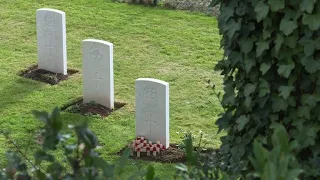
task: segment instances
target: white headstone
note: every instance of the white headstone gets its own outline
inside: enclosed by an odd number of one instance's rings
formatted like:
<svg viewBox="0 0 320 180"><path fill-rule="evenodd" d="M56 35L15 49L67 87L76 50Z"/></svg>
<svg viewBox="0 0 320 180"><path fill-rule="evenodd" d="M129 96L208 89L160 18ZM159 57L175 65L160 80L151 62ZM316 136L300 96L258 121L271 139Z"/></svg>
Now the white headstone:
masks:
<svg viewBox="0 0 320 180"><path fill-rule="evenodd" d="M154 142L160 141L167 149L169 146L169 83L159 80L150 78L138 78L135 83L136 93L136 136L143 136Z"/></svg>
<svg viewBox="0 0 320 180"><path fill-rule="evenodd" d="M57 73L61 73L65 75L67 74L67 66L66 43L66 32L65 13L61 11L53 9L44 8L36 10L37 37L38 55L38 69L43 69L52 72Z"/></svg>
<svg viewBox="0 0 320 180"><path fill-rule="evenodd" d="M114 109L114 88L113 65L113 44L105 41L92 39L87 39L83 41L82 51L83 61L83 97L84 103L89 103L87 102L93 101L106 107L110 109Z"/></svg>

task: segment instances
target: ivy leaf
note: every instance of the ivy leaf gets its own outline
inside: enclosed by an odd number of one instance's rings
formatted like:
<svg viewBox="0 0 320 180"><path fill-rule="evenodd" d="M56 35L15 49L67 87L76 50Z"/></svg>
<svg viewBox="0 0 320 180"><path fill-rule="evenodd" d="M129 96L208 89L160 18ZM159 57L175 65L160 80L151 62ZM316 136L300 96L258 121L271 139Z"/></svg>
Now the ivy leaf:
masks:
<svg viewBox="0 0 320 180"><path fill-rule="evenodd" d="M264 28L263 31L263 39L265 40L271 37L272 31L272 29L270 28Z"/></svg>
<svg viewBox="0 0 320 180"><path fill-rule="evenodd" d="M270 87L268 82L264 79L260 78L259 81L259 97L263 97L267 94L270 93Z"/></svg>
<svg viewBox="0 0 320 180"><path fill-rule="evenodd" d="M314 44L312 40L310 40L309 43L304 46L304 52L306 56L310 56L314 54L312 53L314 53L316 49L316 45Z"/></svg>
<svg viewBox="0 0 320 180"><path fill-rule="evenodd" d="M236 31L238 31L240 29L241 25L240 21L238 22L237 22L232 18L233 19L229 19L225 25L225 27L223 28L227 29L227 35L229 39L232 39Z"/></svg>
<svg viewBox="0 0 320 180"><path fill-rule="evenodd" d="M301 62L304 66L306 71L309 73L314 73L318 70L320 70L320 62L313 59L315 58L312 56L306 56L308 57L304 57L301 61Z"/></svg>
<svg viewBox="0 0 320 180"><path fill-rule="evenodd" d="M290 76L291 72L294 68L295 67L295 63L290 59L288 59L287 62L283 63L285 62L279 62L278 65L278 71L277 69L278 74L287 78Z"/></svg>
<svg viewBox="0 0 320 180"><path fill-rule="evenodd" d="M298 115L299 117L303 117L307 119L310 119L310 108L307 106L300 106L298 110Z"/></svg>
<svg viewBox="0 0 320 180"><path fill-rule="evenodd" d="M240 16L241 16L245 15L246 11L246 7L247 8L245 4L241 2L240 2L237 8L236 9L236 14Z"/></svg>
<svg viewBox="0 0 320 180"><path fill-rule="evenodd" d="M279 96L285 98L283 99L287 99L292 91L293 91L294 87L292 86L280 86L279 88L279 92L280 92Z"/></svg>
<svg viewBox="0 0 320 180"><path fill-rule="evenodd" d="M275 49L276 53L278 53L284 41L284 37L279 33L280 34L277 34L275 42Z"/></svg>
<svg viewBox="0 0 320 180"><path fill-rule="evenodd" d="M249 83L245 85L244 90L244 96L247 97L251 95L249 94L251 94L255 91L256 87L256 85L254 84Z"/></svg>
<svg viewBox="0 0 320 180"><path fill-rule="evenodd" d="M289 96L287 100L289 106L292 107L296 107L296 98L295 100L294 96Z"/></svg>
<svg viewBox="0 0 320 180"><path fill-rule="evenodd" d="M231 63L231 67L233 67L239 62L243 62L243 58L242 54L239 54L241 53L237 51L233 51L229 56L228 58L230 59Z"/></svg>
<svg viewBox="0 0 320 180"><path fill-rule="evenodd" d="M319 3L316 3L315 7L317 12L320 12L320 4L318 0L317 2Z"/></svg>
<svg viewBox="0 0 320 180"><path fill-rule="evenodd" d="M252 67L256 65L256 60L247 56L246 55L244 61L245 65L245 69L247 73L249 73Z"/></svg>
<svg viewBox="0 0 320 180"><path fill-rule="evenodd" d="M241 39L239 42L240 47L242 52L246 54L248 54L250 51L251 53L251 51L253 47L253 40L251 38L247 38L245 39Z"/></svg>
<svg viewBox="0 0 320 180"><path fill-rule="evenodd" d="M262 56L261 55L264 51L269 49L269 43L266 41L260 41L256 43L257 48L256 50L256 54L257 52L256 57Z"/></svg>
<svg viewBox="0 0 320 180"><path fill-rule="evenodd" d="M251 107L252 99L251 97L246 97L244 102L244 106L250 111L252 110L252 105Z"/></svg>
<svg viewBox="0 0 320 180"><path fill-rule="evenodd" d="M295 48L298 41L298 39L299 37L293 34L289 36L287 36L285 37L284 44L290 47L291 48Z"/></svg>
<svg viewBox="0 0 320 180"><path fill-rule="evenodd" d="M276 11L283 9L285 6L285 0L268 0L268 4L270 5L271 11L275 12Z"/></svg>
<svg viewBox="0 0 320 180"><path fill-rule="evenodd" d="M316 49L320 49L320 37L319 37L316 39L315 40L307 38L308 37L304 37L299 41L299 45L300 44L304 46L304 52L306 55L307 56L313 55L313 53L314 53Z"/></svg>
<svg viewBox="0 0 320 180"><path fill-rule="evenodd" d="M219 128L217 134L219 134L222 130L227 128L228 126L229 121L232 119L233 113L231 111L227 111L227 112L220 114L220 119L219 117L215 123Z"/></svg>
<svg viewBox="0 0 320 180"><path fill-rule="evenodd" d="M230 93L227 94L226 92L223 97L223 99L222 104L225 105L230 104L231 105L235 104L235 95Z"/></svg>
<svg viewBox="0 0 320 180"><path fill-rule="evenodd" d="M236 121L238 125L238 130L241 131L242 131L245 126L249 121L249 120L245 115L241 115Z"/></svg>
<svg viewBox="0 0 320 180"><path fill-rule="evenodd" d="M310 56L315 52L316 48L315 42L314 44L312 40L310 40L309 43L304 46L304 52L306 56Z"/></svg>
<svg viewBox="0 0 320 180"><path fill-rule="evenodd" d="M304 25L308 25L308 26L311 30L316 31L319 29L320 25L320 20L319 22L320 17L320 13L316 14L308 14L306 13L303 15L302 22Z"/></svg>
<svg viewBox="0 0 320 180"><path fill-rule="evenodd" d="M269 12L269 5L263 1L258 1L260 2L256 5L254 10L257 14L256 19L257 17L257 22L259 22L263 19L266 18Z"/></svg>
<svg viewBox="0 0 320 180"><path fill-rule="evenodd" d="M284 15L285 13L284 18L285 18L289 20L291 19L296 21L298 19L302 16L302 13L299 11L289 8L285 8L283 11Z"/></svg>
<svg viewBox="0 0 320 180"><path fill-rule="evenodd" d="M234 12L234 8L232 7L224 7L222 11L218 18L220 22L220 20L223 22L227 22L232 16L233 18Z"/></svg>
<svg viewBox="0 0 320 180"><path fill-rule="evenodd" d="M223 96L222 104L225 105L229 104L233 105L235 102L234 85L233 79L234 78L230 77L224 82L224 88L225 94Z"/></svg>
<svg viewBox="0 0 320 180"><path fill-rule="evenodd" d="M304 94L301 99L303 105L307 105L311 107L312 108L316 106L317 102L319 102L320 100L320 95Z"/></svg>
<svg viewBox="0 0 320 180"><path fill-rule="evenodd" d="M280 23L280 30L287 36L289 35L298 27L296 22L285 18L283 18Z"/></svg>
<svg viewBox="0 0 320 180"><path fill-rule="evenodd" d="M314 5L317 0L302 0L300 3L300 9L301 11L305 11L311 14L314 8Z"/></svg>
<svg viewBox="0 0 320 180"><path fill-rule="evenodd" d="M262 63L260 67L260 71L262 72L262 76L263 75L270 69L271 65L264 63Z"/></svg>
<svg viewBox="0 0 320 180"><path fill-rule="evenodd" d="M272 104L272 109L274 113L280 112L281 110L286 111L287 107L288 107L288 103L285 100L278 96L274 96L272 99L273 103Z"/></svg>
<svg viewBox="0 0 320 180"><path fill-rule="evenodd" d="M274 21L269 17L265 17L267 18L263 19L263 26L264 28L273 27L272 25L272 21Z"/></svg>

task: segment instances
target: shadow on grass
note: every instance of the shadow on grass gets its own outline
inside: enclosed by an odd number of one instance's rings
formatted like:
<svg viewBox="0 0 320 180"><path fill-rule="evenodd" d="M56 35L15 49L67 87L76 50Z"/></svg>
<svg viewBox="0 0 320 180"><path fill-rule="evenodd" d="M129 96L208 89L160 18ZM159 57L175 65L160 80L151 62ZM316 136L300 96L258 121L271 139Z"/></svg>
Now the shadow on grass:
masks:
<svg viewBox="0 0 320 180"><path fill-rule="evenodd" d="M35 91L41 90L43 88L43 84L31 80L27 80L23 78L18 78L16 80L0 89L0 112L1 112L10 106L11 106L22 101L27 95L32 93Z"/></svg>

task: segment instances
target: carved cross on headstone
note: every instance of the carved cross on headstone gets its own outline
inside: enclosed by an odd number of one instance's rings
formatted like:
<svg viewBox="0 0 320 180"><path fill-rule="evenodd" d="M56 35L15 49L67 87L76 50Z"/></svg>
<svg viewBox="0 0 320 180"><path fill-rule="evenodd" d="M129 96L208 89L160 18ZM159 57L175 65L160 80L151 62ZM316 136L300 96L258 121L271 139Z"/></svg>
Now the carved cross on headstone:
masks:
<svg viewBox="0 0 320 180"><path fill-rule="evenodd" d="M54 32L50 30L49 32L48 30L47 36L49 37L50 41L54 39L55 35L55 33Z"/></svg>
<svg viewBox="0 0 320 180"><path fill-rule="evenodd" d="M152 134L152 124L156 124L157 126L157 122L156 121L152 121L152 114L149 114L148 119L147 118L146 123L149 123L150 127L150 134Z"/></svg>
<svg viewBox="0 0 320 180"><path fill-rule="evenodd" d="M47 64L51 66L53 65L53 61L52 52L54 48L53 44L52 46L52 42L50 39L50 44L45 46L47 47L46 48L50 49L49 50L49 56L46 61L46 65Z"/></svg>
<svg viewBox="0 0 320 180"><path fill-rule="evenodd" d="M95 90L98 90L98 81L102 79L98 77L98 72L96 72L94 77L91 78L96 82L96 86Z"/></svg>
<svg viewBox="0 0 320 180"><path fill-rule="evenodd" d="M50 44L45 46L49 49L50 53L50 57L52 57L52 51L54 48L53 44L52 46L52 41L50 41Z"/></svg>

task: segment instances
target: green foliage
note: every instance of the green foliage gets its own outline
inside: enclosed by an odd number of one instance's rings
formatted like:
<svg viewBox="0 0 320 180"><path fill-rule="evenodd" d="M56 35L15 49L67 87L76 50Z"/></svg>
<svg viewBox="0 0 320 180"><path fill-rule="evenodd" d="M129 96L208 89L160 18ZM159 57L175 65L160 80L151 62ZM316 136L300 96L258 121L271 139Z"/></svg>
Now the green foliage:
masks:
<svg viewBox="0 0 320 180"><path fill-rule="evenodd" d="M221 14L218 18L220 34L222 34L221 46L224 50L224 57L214 68L224 76L224 94L222 100L222 105L225 111L217 121L220 130L225 130L227 135L221 138L221 168L231 174L233 178L245 175L255 167L250 164L247 157L256 155L251 149L254 145L256 150L263 148L266 152L273 144L272 131L272 123L283 123L289 135L290 141L297 144L294 154L304 172L301 176L305 179L313 179L320 176L320 167L314 162L319 162L320 152L317 146L320 142L319 136L320 124L320 98L320 28L320 1L312 0L303 0L299 1L293 0L213 0L211 6L220 3L220 10ZM273 149L270 154L277 156L280 150ZM260 146L255 143L254 139L259 140ZM286 159L284 163L290 160Z"/></svg>
<svg viewBox="0 0 320 180"><path fill-rule="evenodd" d="M94 133L88 128L88 124L84 123L77 126L68 126L76 133L76 142L72 143L70 140L72 136L71 134L62 134L61 131L63 123L62 119L60 117L60 110L56 107L51 114L45 112L33 111L34 116L45 124L43 128L42 135L45 138L41 149L37 150L34 155L34 163L27 158L17 146L18 152L8 151L6 154L7 160L7 164L2 173L0 170L0 179L40 179L38 180L54 179L116 179L117 175L121 175L129 157L129 151L125 150L122 157L120 157L116 164L111 164L102 159L95 150L98 144L98 140ZM147 171L139 171L132 175L132 178L145 176L147 180L151 180L156 179L155 172L153 167L149 167ZM52 155L53 151L59 148L62 148L64 153L64 159L66 163L61 163ZM29 162L32 168L28 168L26 162ZM9 140L9 134L5 134ZM20 157L22 156L26 159L24 160Z"/></svg>
<svg viewBox="0 0 320 180"><path fill-rule="evenodd" d="M27 158L22 152L20 148L16 146L12 140L11 143L17 148L18 152L9 151L6 153L7 161L7 166L0 173L0 180L13 179L21 179L25 180L34 179L44 180L55 179L115 179L122 174L128 160L129 154L129 149L126 149L122 155L115 164L111 164L102 159L95 150L98 144L98 140L94 133L89 129L86 122L77 126L69 125L68 127L73 130L76 137L75 143L71 143L72 134L61 134L63 122L60 116L60 110L56 107L51 114L43 111L33 111L34 116L45 124L43 128L42 134L44 141L41 149L37 150L34 155L34 163ZM176 164L177 172L176 176L185 179L206 179L217 180L223 179L227 180L228 176L222 174L211 162L215 159L215 155L201 154L201 143L203 136L202 131L197 149L193 146L193 137L191 133L186 134L183 140L183 144L187 159L187 164ZM138 170L131 175L129 179L139 178L149 180L158 180L154 167L150 165L147 170L142 170L138 163ZM63 148L64 159L66 163L60 163L52 154L55 150ZM10 140L9 133L0 132L3 134ZM28 162L31 166L27 166Z"/></svg>
<svg viewBox="0 0 320 180"><path fill-rule="evenodd" d="M207 138L208 146L218 147L220 143L219 136L214 135L217 129L212 127L212 121L205 121L210 117L215 117L222 109L215 97L210 96L210 90L206 89L202 83L193 83L213 77L218 84L217 88L223 87L221 78L218 73L212 74L212 58L216 61L221 57L222 53L217 46L211 47L212 43L220 39L217 28L217 22L214 18L206 16L200 13L190 13L182 11L170 11L163 8L152 8L121 3L114 3L109 0L90 1L86 0L74 0L68 1L60 0L35 2L34 0L25 0L15 4L10 0L3 0L1 4L1 13L0 39L8 39L11 43L1 44L0 53L0 112L1 116L0 129L9 130L19 146L24 150L30 143L27 155L32 157L37 143L33 140L39 141L38 131L40 123L33 118L29 112L34 109L47 111L57 105L63 108L65 104L71 103L79 99L82 95L81 73L74 74L61 84L57 86L49 86L39 82L17 76L20 71L34 64L34 54L37 36L35 32L35 10L44 6L62 10L73 17L67 18L68 28L68 56L71 69L82 70L81 56L79 39L84 39L88 37L95 37L108 40L115 44L119 50L115 51L115 56L126 64L122 66L120 61L114 64L116 80L115 85L117 100L128 104L112 115L105 118L91 116L87 116L91 128L100 139L99 151L103 157L111 161L117 158L115 151L120 150L134 135L135 123L132 118L134 108L135 96L131 93L135 92L134 82L137 77L153 76L176 85L170 91L179 91L179 93L171 93L170 98L174 99L174 103L170 103L171 119L178 119L170 122L170 141L179 142L180 135L175 133L181 129L188 129L191 123L194 131L202 130L211 135ZM157 171L157 176L165 177L175 175L175 166L157 162L153 164ZM64 124L76 122L85 117L64 111L63 118ZM0 136L0 166L4 167L5 152L8 148L6 139ZM120 179L127 179L136 168L130 162ZM148 162L143 164L143 169L147 169ZM18 29L16 22L21 22ZM12 53L14 48L19 53ZM122 67L130 67L130 71ZM108 22L103 18L108 16ZM59 150L58 157L62 158ZM134 21L134 25L129 22ZM94 25L95 30L91 30ZM151 47L146 49L141 47Z"/></svg>
<svg viewBox="0 0 320 180"><path fill-rule="evenodd" d="M288 134L285 129L282 125L276 124L274 132L272 136L272 149L270 152L268 149L264 148L262 144L256 140L254 140L253 147L253 153L254 157L250 156L249 159L255 171L247 176L247 178L259 178L263 180L298 180L299 176L302 172L294 156L293 151L297 148L298 144L296 140L290 142Z"/></svg>
<svg viewBox="0 0 320 180"><path fill-rule="evenodd" d="M176 165L177 171L177 176L185 180L195 179L196 180L204 180L202 179L211 180L226 180L230 178L226 175L221 173L219 169L216 167L214 163L212 163L216 157L215 153L209 154L201 154L199 148L196 152L194 149L193 142L193 138L191 133L187 133L189 134L186 134L186 138L184 140L185 148L184 148L187 158L187 165L185 164L180 163Z"/></svg>
<svg viewBox="0 0 320 180"><path fill-rule="evenodd" d="M17 146L18 153L9 150L6 154L7 160L7 165L0 173L0 180L13 179L21 179L28 180L32 178L41 180L52 179L116 179L117 176L122 174L128 160L129 154L129 149L126 149L123 154L115 164L110 164L101 158L95 149L99 143L94 133L89 129L86 123L76 126L69 125L69 128L73 129L77 137L76 142L72 144L68 141L71 137L71 134L61 134L62 121L60 118L60 111L56 107L51 114L44 112L34 111L33 113L37 118L45 123L43 134L44 140L42 149L37 150L34 155L35 161L34 165L23 153ZM273 148L270 152L259 142L255 139L253 147L253 155L249 159L254 169L254 173L249 173L245 178L260 178L264 180L275 179L273 180L282 179L297 179L302 172L293 153L299 146L297 140L290 141L289 136L284 127L278 124L274 124L270 127L275 130L271 139ZM192 179L221 180L226 180L231 178L222 172L216 165L219 159L219 154L216 150L210 153L202 153L201 144L202 135L197 149L193 145L193 141L194 137L191 133L187 133L183 140L184 148L187 159L186 165L181 163L176 165L177 172L175 178L179 177L186 180ZM129 179L139 178L149 180L158 180L154 167L150 165L147 170L142 170L138 163L138 170ZM51 154L52 152L47 150L56 150L59 145L64 151L66 164L62 164ZM25 160L31 164L31 169L26 165ZM26 160L21 159L22 155ZM9 140L9 135L5 134ZM12 142L15 147L16 145Z"/></svg>

